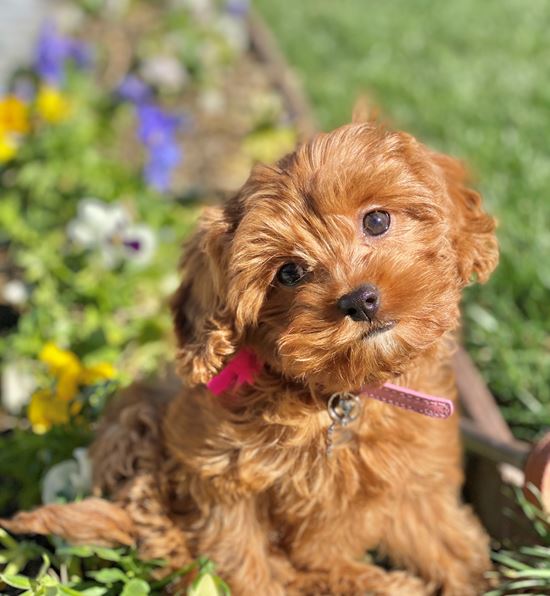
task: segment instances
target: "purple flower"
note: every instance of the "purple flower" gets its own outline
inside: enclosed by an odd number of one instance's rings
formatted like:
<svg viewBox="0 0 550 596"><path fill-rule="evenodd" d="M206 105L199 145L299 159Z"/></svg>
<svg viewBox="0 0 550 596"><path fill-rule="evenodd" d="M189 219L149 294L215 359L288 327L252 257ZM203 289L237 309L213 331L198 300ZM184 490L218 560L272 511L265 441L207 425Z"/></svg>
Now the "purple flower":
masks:
<svg viewBox="0 0 550 596"><path fill-rule="evenodd" d="M151 100L152 92L149 86L138 77L131 74L126 75L117 88L116 93L121 99L127 101L137 104L141 104Z"/></svg>
<svg viewBox="0 0 550 596"><path fill-rule="evenodd" d="M170 186L172 170L180 164L182 160L182 151L178 144L175 142L165 142L157 146L151 148L149 154L149 160L144 170L144 176L149 185L160 192L164 192L168 190Z"/></svg>
<svg viewBox="0 0 550 596"><path fill-rule="evenodd" d="M159 107L152 104L138 105L138 117L139 121L138 136L143 143L148 146L156 146L171 140L182 123L182 118L165 112Z"/></svg>
<svg viewBox="0 0 550 596"><path fill-rule="evenodd" d="M56 27L53 23L47 22L42 28L39 37L35 53L35 68L43 80L52 85L58 86L63 82L65 73L64 71L66 61L70 59L74 60L79 67L86 67L90 65L91 61L91 52L89 47L85 44L77 40L66 38L58 34Z"/></svg>
<svg viewBox="0 0 550 596"><path fill-rule="evenodd" d="M225 7L227 12L233 16L238 17L244 17L248 14L250 6L250 0L226 0Z"/></svg>
<svg viewBox="0 0 550 596"><path fill-rule="evenodd" d="M86 69L92 66L93 62L93 54L90 46L85 43L71 38L68 42L68 47L67 58L72 59L79 68Z"/></svg>
<svg viewBox="0 0 550 596"><path fill-rule="evenodd" d="M169 190L172 170L182 162L182 152L175 135L184 122L183 117L170 114L153 104L142 104L137 106L138 122L138 137L148 150L148 160L144 170L144 175L147 183L160 192Z"/></svg>

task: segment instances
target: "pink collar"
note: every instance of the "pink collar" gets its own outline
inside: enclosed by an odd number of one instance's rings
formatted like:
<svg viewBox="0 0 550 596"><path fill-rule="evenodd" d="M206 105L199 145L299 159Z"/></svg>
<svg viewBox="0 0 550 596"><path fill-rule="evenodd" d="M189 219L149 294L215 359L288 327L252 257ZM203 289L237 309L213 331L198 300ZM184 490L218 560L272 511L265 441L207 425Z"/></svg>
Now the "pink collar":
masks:
<svg viewBox="0 0 550 596"><path fill-rule="evenodd" d="M369 387L363 387L360 394L394 406L416 412L430 417L444 419L452 415L454 409L452 401L448 399L429 395L389 383L385 383L382 387L377 388ZM263 365L252 350L245 348L238 351L236 355L231 359L218 375L214 376L207 384L207 388L215 395L219 395L231 389L235 389L244 384L250 384L261 370Z"/></svg>

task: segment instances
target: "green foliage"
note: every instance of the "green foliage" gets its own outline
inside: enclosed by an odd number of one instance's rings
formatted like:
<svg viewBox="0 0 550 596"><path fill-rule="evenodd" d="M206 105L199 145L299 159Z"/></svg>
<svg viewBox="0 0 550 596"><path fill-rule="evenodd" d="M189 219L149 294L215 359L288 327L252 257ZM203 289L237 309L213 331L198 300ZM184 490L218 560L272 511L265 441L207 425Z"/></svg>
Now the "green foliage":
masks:
<svg viewBox="0 0 550 596"><path fill-rule="evenodd" d="M28 430L16 429L6 437L2 439L2 447L0 451L0 470L2 471L0 483L0 510L5 515L9 512L13 512L19 509L29 509L40 503L41 482L46 471L54 465L71 457L74 449L88 444L91 439L91 431L89 425L83 424L73 425L53 426L51 430L44 434L36 434Z"/></svg>
<svg viewBox="0 0 550 596"><path fill-rule="evenodd" d="M229 591L226 585L214 572L214 566L208 559L202 558L181 569L159 578L158 573L164 565L163 561L141 561L133 550L83 546L73 547L61 544L53 545L51 550L31 542L16 541L0 529L0 564L6 564L0 576L0 582L21 591L22 596L141 596L161 594L165 588L190 572L194 572L196 576L186 592L190 596L227 596ZM42 558L42 563L36 575L32 576L25 572L26 567L38 558Z"/></svg>
<svg viewBox="0 0 550 596"><path fill-rule="evenodd" d="M492 575L498 579L498 587L488 592L485 596L505 596L515 594L550 594L550 516L542 511L541 507L533 504L526 499L522 492L518 490L517 497L524 513L532 523L539 537L539 544L527 546L522 546L514 550L503 550L493 553L493 559L498 570ZM536 489L531 486L531 491L537 495Z"/></svg>
<svg viewBox="0 0 550 596"><path fill-rule="evenodd" d="M550 423L550 261L542 257L550 252L550 203L545 199L550 182L550 166L547 147L547 108L550 101L550 81L539 74L545 70L550 44L546 26L550 19L550 4L541 0L526 2L522 0L455 0L448 2L393 0L366 3L362 0L305 0L301 2L257 0L257 5L275 31L290 62L302 77L323 128L330 128L349 121L352 105L358 94L366 91L397 126L408 129L436 148L466 159L471 165L491 212L497 215L502 256L498 270L486 287L470 287L465 298L466 342L519 438L531 438Z"/></svg>
<svg viewBox="0 0 550 596"><path fill-rule="evenodd" d="M54 91L60 98L59 119L47 119L36 101L29 102L28 131L16 135L16 155L0 162L0 259L3 276L23 282L28 296L18 308L20 316L16 329L0 329L0 366L24 365L37 384L29 409L10 419L0 439L0 511L2 516L40 504L43 479L52 467L71 458L75 449L89 445L96 422L115 389L135 379L158 371L173 358L168 298L177 286L177 268L181 243L193 226L201 208L175 187L163 193L151 189L142 173L147 158L138 137L138 114L135 106L116 97L114 90L98 81L98 74L109 56L109 48L96 48L96 72L70 69L62 88ZM17 540L0 531L0 581L19 593L37 595L137 596L162 593L163 589L191 570L194 575L188 593L197 596L228 594L227 586L214 573L213 563L201 558L184 569L163 576L163 561L143 562L129 549L70 548L53 539ZM132 69L143 60L170 53L189 69L185 92L192 96L201 85L213 85L222 70L237 54L220 29L194 18L190 10L166 5L153 16L153 23L132 41ZM86 247L69 234L71 224L79 219L84 201L91 198L104 207L119 205L133 225L147 229L156 246L149 260L139 262L130 258L108 263L99 241ZM42 394L55 405L68 398L71 406L66 415L37 424L30 413L36 396ZM158 84L154 89L154 104L173 115L174 92ZM108 16L104 0L83 0L83 9L94 18L116 19L114 11ZM117 375L84 380L94 367L113 365ZM53 363L39 355L47 344L58 350ZM48 418L48 403L34 418ZM128 10L140 10L140 2L129 3ZM40 89L37 75L30 76ZM5 413L0 409L0 420L3 424Z"/></svg>

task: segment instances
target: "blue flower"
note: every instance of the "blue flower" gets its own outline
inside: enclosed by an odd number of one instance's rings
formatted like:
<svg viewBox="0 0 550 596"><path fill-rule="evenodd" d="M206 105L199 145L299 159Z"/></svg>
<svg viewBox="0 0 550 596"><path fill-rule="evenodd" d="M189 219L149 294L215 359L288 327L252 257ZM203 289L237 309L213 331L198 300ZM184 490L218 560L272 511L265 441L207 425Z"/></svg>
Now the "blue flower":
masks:
<svg viewBox="0 0 550 596"><path fill-rule="evenodd" d="M172 115L167 113L157 106L152 104L144 104L138 106L138 118L139 122L138 135L141 141L148 146L156 146L171 140L184 120L179 116Z"/></svg>
<svg viewBox="0 0 550 596"><path fill-rule="evenodd" d="M250 4L249 0L226 0L225 4L225 8L227 12L233 16L238 17L245 17L249 14Z"/></svg>
<svg viewBox="0 0 550 596"><path fill-rule="evenodd" d="M131 74L127 74L116 89L116 94L123 100L131 102L135 104L141 104L151 100L152 92L149 86L138 77Z"/></svg>
<svg viewBox="0 0 550 596"><path fill-rule="evenodd" d="M77 40L66 38L58 34L55 24L47 22L42 28L39 37L35 53L35 68L43 80L51 85L58 86L63 82L65 73L65 65L68 60L73 60L80 67L84 68L89 66L92 60L91 49L85 44Z"/></svg>
<svg viewBox="0 0 550 596"><path fill-rule="evenodd" d="M159 192L166 192L170 186L172 170L182 162L183 153L179 145L175 142L165 142L151 149L149 155L149 160L144 170L144 175L147 183Z"/></svg>
<svg viewBox="0 0 550 596"><path fill-rule="evenodd" d="M148 150L148 160L144 170L144 175L148 184L160 192L164 192L169 189L172 171L181 163L183 155L177 140L176 134L184 122L182 117L165 112L162 108L153 104L137 104L138 122L138 137Z"/></svg>

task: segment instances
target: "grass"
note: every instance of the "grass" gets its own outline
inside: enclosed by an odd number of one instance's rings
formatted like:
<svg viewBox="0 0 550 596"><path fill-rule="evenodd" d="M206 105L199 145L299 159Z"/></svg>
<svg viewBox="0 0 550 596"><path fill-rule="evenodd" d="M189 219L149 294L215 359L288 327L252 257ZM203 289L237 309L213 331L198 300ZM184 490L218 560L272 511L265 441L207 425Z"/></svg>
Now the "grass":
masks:
<svg viewBox="0 0 550 596"><path fill-rule="evenodd" d="M531 438L550 425L550 179L549 121L550 85L547 68L550 61L550 4L544 0L453 0L445 3L428 0L387 0L379 2L360 0L277 0L256 0L256 5L274 31L290 63L301 77L323 130L348 122L355 97L365 90L396 125L412 132L430 145L467 160L489 208L500 222L499 235L502 253L499 268L487 286L467 289L464 306L467 344L518 436Z"/></svg>

